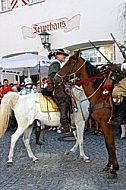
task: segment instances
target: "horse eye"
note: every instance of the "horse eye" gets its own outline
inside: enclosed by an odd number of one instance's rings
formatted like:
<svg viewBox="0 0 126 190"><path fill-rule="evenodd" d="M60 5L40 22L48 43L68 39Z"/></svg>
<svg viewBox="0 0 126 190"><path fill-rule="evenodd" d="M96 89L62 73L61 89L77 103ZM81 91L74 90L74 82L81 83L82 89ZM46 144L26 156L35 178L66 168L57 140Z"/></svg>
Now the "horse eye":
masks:
<svg viewBox="0 0 126 190"><path fill-rule="evenodd" d="M66 66L69 66L70 65L69 61L67 61Z"/></svg>

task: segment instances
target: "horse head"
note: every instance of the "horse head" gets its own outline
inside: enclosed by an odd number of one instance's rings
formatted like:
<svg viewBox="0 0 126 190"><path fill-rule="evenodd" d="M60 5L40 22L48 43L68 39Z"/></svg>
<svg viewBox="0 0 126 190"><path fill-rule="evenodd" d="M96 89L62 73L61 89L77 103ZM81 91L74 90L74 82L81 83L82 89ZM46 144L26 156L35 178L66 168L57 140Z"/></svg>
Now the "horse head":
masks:
<svg viewBox="0 0 126 190"><path fill-rule="evenodd" d="M57 76L62 78L66 80L64 81L67 81L73 78L78 77L79 77L80 73L79 72L84 65L85 61L84 59L80 57L80 50L78 50L75 54L70 57L69 58L65 65L61 68L57 74Z"/></svg>

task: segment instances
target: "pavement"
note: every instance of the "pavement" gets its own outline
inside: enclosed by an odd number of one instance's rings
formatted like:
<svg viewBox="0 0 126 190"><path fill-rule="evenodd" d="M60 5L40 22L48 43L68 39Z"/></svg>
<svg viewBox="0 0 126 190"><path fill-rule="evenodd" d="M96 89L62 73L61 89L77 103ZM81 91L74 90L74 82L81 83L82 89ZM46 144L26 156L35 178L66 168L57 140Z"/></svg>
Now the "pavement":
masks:
<svg viewBox="0 0 126 190"><path fill-rule="evenodd" d="M59 134L56 132L45 130L45 139L42 146L35 145L35 135L36 134L32 133L31 140L31 145L32 149L35 154L39 159L39 163L33 163L28 157L21 137L16 143L13 161L13 166L7 168L8 153L9 153L11 134L13 134L13 130L10 128L0 140L0 190L124 190L126 187L126 139L120 140L119 135L117 131L115 133L115 139L117 154L117 158L120 165L120 170L118 174L117 178L112 179L109 173L103 171L103 169L107 163L107 154L104 142L103 136L99 136L93 135L87 131L84 136L85 139L84 142L85 151L86 155L90 157L91 163L85 163L80 159L79 154L79 149L76 153L72 153L66 156L64 153L67 148L71 148L75 142L73 138L68 139L62 138L64 134ZM43 140L42 135L41 136L41 140Z"/></svg>

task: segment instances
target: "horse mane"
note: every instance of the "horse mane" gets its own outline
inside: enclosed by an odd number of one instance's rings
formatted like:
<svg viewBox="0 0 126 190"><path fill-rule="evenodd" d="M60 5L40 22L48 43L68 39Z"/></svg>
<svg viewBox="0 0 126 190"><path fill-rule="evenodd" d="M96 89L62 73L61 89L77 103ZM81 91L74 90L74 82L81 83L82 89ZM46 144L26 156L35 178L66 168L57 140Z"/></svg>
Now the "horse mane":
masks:
<svg viewBox="0 0 126 190"><path fill-rule="evenodd" d="M88 77L91 77L96 76L101 73L99 69L98 69L94 66L88 61L86 61L85 63L87 74L88 72ZM99 85L100 85L103 80L104 79L99 79L98 77L95 81L94 83L93 81L93 85L95 89L97 89Z"/></svg>

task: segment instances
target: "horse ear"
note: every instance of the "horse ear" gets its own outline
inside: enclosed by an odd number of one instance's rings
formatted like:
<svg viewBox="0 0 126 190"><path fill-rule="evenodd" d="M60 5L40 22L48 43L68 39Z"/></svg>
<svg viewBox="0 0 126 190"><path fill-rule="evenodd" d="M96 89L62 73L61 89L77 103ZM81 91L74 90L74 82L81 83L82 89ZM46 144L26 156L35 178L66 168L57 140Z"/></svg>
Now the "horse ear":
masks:
<svg viewBox="0 0 126 190"><path fill-rule="evenodd" d="M76 58L80 57L80 49L77 51L76 51L74 55L76 56Z"/></svg>
<svg viewBox="0 0 126 190"><path fill-rule="evenodd" d="M81 55L81 53L80 48L77 53L78 53L78 57L82 56Z"/></svg>

